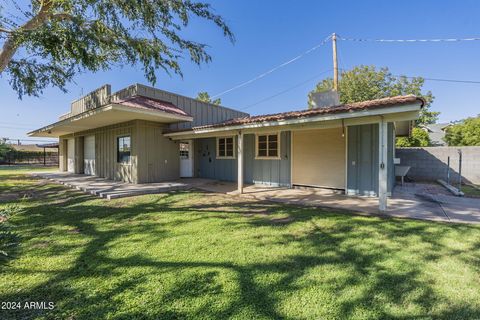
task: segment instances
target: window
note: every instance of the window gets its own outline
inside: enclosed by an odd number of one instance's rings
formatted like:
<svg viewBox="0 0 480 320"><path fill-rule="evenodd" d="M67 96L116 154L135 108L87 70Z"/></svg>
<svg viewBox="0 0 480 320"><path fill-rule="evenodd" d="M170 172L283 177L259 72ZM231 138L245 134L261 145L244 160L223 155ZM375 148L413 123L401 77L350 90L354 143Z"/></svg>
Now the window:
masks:
<svg viewBox="0 0 480 320"><path fill-rule="evenodd" d="M189 143L187 142L181 142L180 145L180 159L189 159Z"/></svg>
<svg viewBox="0 0 480 320"><path fill-rule="evenodd" d="M280 138L278 132L273 134L267 134L257 135L256 146L256 158L262 159L263 158L280 159L279 142Z"/></svg>
<svg viewBox="0 0 480 320"><path fill-rule="evenodd" d="M234 138L232 137L219 137L221 138L217 138L217 158L234 158Z"/></svg>
<svg viewBox="0 0 480 320"><path fill-rule="evenodd" d="M117 137L117 162L120 163L129 163L130 161L131 147L131 140L130 136L123 136L121 137Z"/></svg>

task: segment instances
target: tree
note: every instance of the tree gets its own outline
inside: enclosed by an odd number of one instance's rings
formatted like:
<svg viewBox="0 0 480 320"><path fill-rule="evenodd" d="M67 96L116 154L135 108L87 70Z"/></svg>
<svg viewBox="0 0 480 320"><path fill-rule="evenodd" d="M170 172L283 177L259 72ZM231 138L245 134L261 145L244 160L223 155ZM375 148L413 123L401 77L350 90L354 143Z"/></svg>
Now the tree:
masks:
<svg viewBox="0 0 480 320"><path fill-rule="evenodd" d="M4 161L7 154L12 151L14 150L11 146L5 143L5 141L0 141L0 160Z"/></svg>
<svg viewBox="0 0 480 320"><path fill-rule="evenodd" d="M410 79L405 76L397 77L391 74L388 68L381 68L378 70L373 66L362 66L355 67L351 70L343 72L339 80L338 88L340 103L350 103L387 97L400 95L413 94L423 98L426 103L420 114L420 118L416 122L416 124L428 124L435 123L438 118L439 112L433 112L428 110L434 98L431 92L422 92L422 88L424 83L424 79L420 77L415 77ZM316 92L321 92L333 89L333 79L327 78L318 83L315 88L309 94L309 107L312 107L312 94Z"/></svg>
<svg viewBox="0 0 480 320"><path fill-rule="evenodd" d="M212 59L207 52L205 44L186 39L183 32L193 18L200 18L211 22L222 30L224 35L234 42L233 35L223 18L215 13L209 4L197 1L179 0L146 0L128 1L106 0L99 1L85 0L32 0L25 8L13 0L14 12L5 12L0 3L0 76L8 78L11 86L18 94L20 98L24 95L38 96L44 88L51 85L66 91L66 84L73 80L75 74L86 70L94 72L120 65L140 65L148 81L154 85L156 81L155 70L162 69L168 73L182 74L179 61L186 52L195 64L208 63Z"/></svg>
<svg viewBox="0 0 480 320"><path fill-rule="evenodd" d="M199 92L197 95L196 99L197 99L204 102L211 103L216 105L220 105L221 103L221 99L219 98L212 101L211 97L210 96L207 92Z"/></svg>
<svg viewBox="0 0 480 320"><path fill-rule="evenodd" d="M446 128L446 132L444 140L448 143L449 146L480 146L480 115L474 118L468 118L458 123L452 125Z"/></svg>
<svg viewBox="0 0 480 320"><path fill-rule="evenodd" d="M410 136L408 137L398 137L396 142L396 146L399 147L428 147L431 143L430 138L428 132L423 129L418 127L414 127Z"/></svg>
<svg viewBox="0 0 480 320"><path fill-rule="evenodd" d="M408 78L404 76L397 77L391 74L388 68L384 67L377 70L375 66L365 66L361 65L342 73L338 85L339 98L341 103L350 103L376 99L400 95L412 94L421 97L425 100L425 104L420 113L419 119L415 120L415 125L435 123L438 118L439 112L428 111L434 98L430 91L422 92L422 88L424 83L424 79L420 77ZM408 138L397 138L397 146L405 147L412 146L428 146L429 140L424 137L429 135L424 130L421 129L412 131L412 137ZM318 83L314 89L309 94L309 107L312 107L312 99L313 93L326 91L333 89L333 79L327 78Z"/></svg>

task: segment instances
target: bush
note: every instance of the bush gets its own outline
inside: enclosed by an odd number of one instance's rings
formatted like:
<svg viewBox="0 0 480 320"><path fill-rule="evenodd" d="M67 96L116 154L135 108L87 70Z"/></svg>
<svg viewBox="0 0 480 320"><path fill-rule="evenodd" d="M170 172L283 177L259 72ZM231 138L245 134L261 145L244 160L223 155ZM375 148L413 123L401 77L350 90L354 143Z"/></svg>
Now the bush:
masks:
<svg viewBox="0 0 480 320"><path fill-rule="evenodd" d="M431 144L429 136L427 132L420 128L416 127L412 129L412 133L411 136L407 137L401 137L397 138L396 142L396 146L399 147L427 147Z"/></svg>
<svg viewBox="0 0 480 320"><path fill-rule="evenodd" d="M480 146L480 116L474 118L468 118L458 123L451 126L447 127L446 131L445 140L449 146Z"/></svg>

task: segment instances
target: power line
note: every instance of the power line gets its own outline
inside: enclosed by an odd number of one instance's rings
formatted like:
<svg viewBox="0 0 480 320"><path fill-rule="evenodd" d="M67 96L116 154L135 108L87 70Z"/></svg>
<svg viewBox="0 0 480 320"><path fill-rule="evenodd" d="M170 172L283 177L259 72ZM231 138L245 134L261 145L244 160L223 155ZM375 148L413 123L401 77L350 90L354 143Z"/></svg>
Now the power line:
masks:
<svg viewBox="0 0 480 320"><path fill-rule="evenodd" d="M38 139L40 140L32 139L27 139L11 138L6 138L7 141L19 141L36 142L50 142L54 143L55 142L59 142L56 140L48 140Z"/></svg>
<svg viewBox="0 0 480 320"><path fill-rule="evenodd" d="M395 75L393 74L391 75L398 78L403 77L410 79L419 78L419 77L425 80L430 81L448 82L459 83L476 84L480 84L480 81L470 80L449 79L439 78L432 78L420 76L413 76L399 75ZM339 69L344 72L349 70L343 69Z"/></svg>
<svg viewBox="0 0 480 320"><path fill-rule="evenodd" d="M338 40L348 41L359 42L452 42L473 41L480 41L480 38L475 37L473 38L455 38L433 39L380 39L358 38L346 38L339 36L338 35Z"/></svg>
<svg viewBox="0 0 480 320"><path fill-rule="evenodd" d="M324 71L297 84L293 86L288 88L268 97L262 99L252 104L251 104L244 108L243 108L239 110L245 110L252 107L272 99L283 94L288 92L301 86L313 80L326 73L331 71L333 69L329 69L329 70Z"/></svg>
<svg viewBox="0 0 480 320"><path fill-rule="evenodd" d="M300 59L306 55L314 51L324 45L331 37L332 36L329 36L326 38L320 43L309 49L297 56L271 69L249 80L236 85L231 88L212 96L212 99L215 98L219 97L225 94L245 86L258 80L276 71L281 68L286 66Z"/></svg>

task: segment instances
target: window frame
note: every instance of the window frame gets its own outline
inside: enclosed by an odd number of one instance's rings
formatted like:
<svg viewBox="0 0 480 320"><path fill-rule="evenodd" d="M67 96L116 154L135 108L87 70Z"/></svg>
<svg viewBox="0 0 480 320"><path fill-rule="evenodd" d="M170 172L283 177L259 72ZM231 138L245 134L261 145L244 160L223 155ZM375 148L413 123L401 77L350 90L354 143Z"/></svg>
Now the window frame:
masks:
<svg viewBox="0 0 480 320"><path fill-rule="evenodd" d="M216 159L235 159L236 157L236 141L235 136L219 136L221 137L216 137ZM220 143L220 139L227 139L229 138L232 138L233 144L233 155L231 156L226 156L228 155L221 156L220 153L220 149L219 147ZM225 144L226 144L226 140L225 140ZM225 148L225 152L226 154L226 150Z"/></svg>
<svg viewBox="0 0 480 320"><path fill-rule="evenodd" d="M131 164L132 150L132 139L131 134L127 134L123 135L120 135L116 136L116 163L122 165L129 165ZM120 156L119 143L120 139L125 138L127 138L128 136L130 143L129 149L130 148L128 157L128 161L120 161L120 159L119 154Z"/></svg>
<svg viewBox="0 0 480 320"><path fill-rule="evenodd" d="M281 136L280 132L270 132L266 133L256 133L255 136L255 159L258 160L281 160ZM269 150L269 141L268 136L272 136L270 135L276 135L277 137L277 156L268 156ZM267 155L265 156L259 156L258 151L259 153L259 137L261 136L266 136L267 138L267 142L266 140L267 146Z"/></svg>

